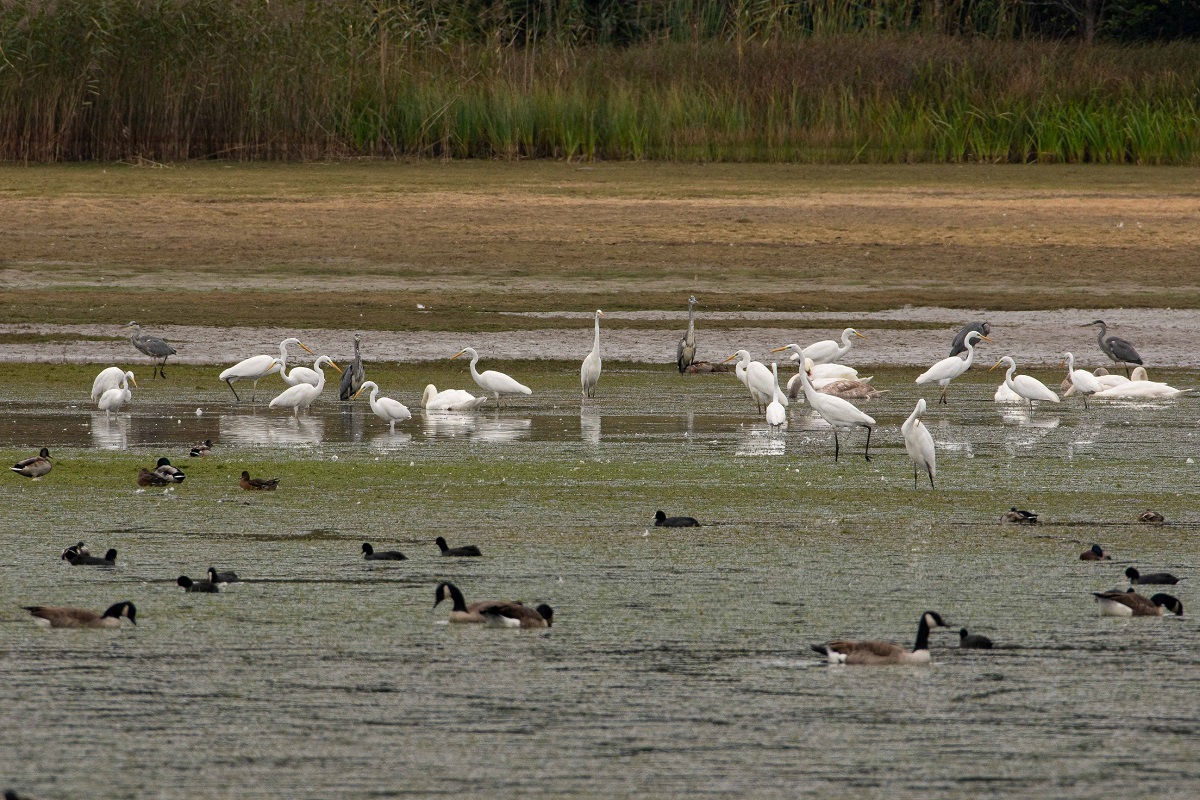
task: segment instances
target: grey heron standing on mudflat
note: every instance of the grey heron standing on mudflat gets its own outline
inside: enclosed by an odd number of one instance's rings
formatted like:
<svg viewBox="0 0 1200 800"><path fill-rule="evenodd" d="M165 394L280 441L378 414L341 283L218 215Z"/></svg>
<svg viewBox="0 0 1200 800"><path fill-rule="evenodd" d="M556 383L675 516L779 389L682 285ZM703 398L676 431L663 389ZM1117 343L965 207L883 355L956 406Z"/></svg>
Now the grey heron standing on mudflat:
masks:
<svg viewBox="0 0 1200 800"><path fill-rule="evenodd" d="M689 314L687 331L680 340L677 347L677 363L680 374L684 372L695 360L696 348L694 322L694 308L698 301L693 294L688 301L688 310Z"/></svg>
<svg viewBox="0 0 1200 800"><path fill-rule="evenodd" d="M982 337L986 337L990 334L991 328L990 323L982 321L968 323L959 330L954 339L952 345L949 355L956 356L967 351L965 342L966 336L972 331L978 331Z"/></svg>
<svg viewBox="0 0 1200 800"><path fill-rule="evenodd" d="M1106 323L1100 320L1096 320L1082 325L1079 327L1100 326L1097 339L1099 347L1113 362L1123 364L1128 377L1130 373L1129 363L1143 365L1142 359L1130 342L1116 336L1106 336Z"/></svg>
<svg viewBox="0 0 1200 800"><path fill-rule="evenodd" d="M136 349L152 358L156 367L151 379L160 374L165 380L165 361L170 355L174 355L177 351L161 338L142 333L140 325L133 320L121 327L133 329L130 338L131 342Z"/></svg>
<svg viewBox="0 0 1200 800"><path fill-rule="evenodd" d="M343 372L340 383L339 396L341 400L346 401L353 399L363 385L365 378L365 372L360 351L361 334L355 333L354 338L354 357L351 366Z"/></svg>

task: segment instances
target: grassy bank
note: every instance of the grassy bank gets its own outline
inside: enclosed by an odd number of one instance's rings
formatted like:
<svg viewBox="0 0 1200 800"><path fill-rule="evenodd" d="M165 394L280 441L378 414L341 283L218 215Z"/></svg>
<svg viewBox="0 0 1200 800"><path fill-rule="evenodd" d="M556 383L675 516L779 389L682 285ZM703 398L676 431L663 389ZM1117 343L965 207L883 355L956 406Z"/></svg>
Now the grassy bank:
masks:
<svg viewBox="0 0 1200 800"><path fill-rule="evenodd" d="M604 37L533 39L525 27L461 30L467 22L423 17L407 5L380 12L360 2L231 3L226 0L154 3L108 0L63 4L17 0L0 8L0 158L39 162L67 160L302 159L373 157L806 162L1025 162L1195 164L1200 158L1200 43L1092 47L1027 40L950 36L920 21L910 7L895 23L799 18L785 24L734 16L690 28L664 23L621 47L592 43Z"/></svg>

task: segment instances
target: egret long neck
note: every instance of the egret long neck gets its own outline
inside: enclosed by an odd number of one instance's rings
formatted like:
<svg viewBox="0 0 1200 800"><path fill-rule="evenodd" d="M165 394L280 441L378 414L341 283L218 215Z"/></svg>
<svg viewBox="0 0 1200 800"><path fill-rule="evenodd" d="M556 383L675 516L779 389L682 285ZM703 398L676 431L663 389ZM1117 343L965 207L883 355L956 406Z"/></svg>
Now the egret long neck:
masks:
<svg viewBox="0 0 1200 800"><path fill-rule="evenodd" d="M595 321L595 328L594 339L593 354L599 355L600 345L600 321L599 316L596 316Z"/></svg>
<svg viewBox="0 0 1200 800"><path fill-rule="evenodd" d="M1013 379L1016 367L1015 362L1012 362L1005 373L1005 384L1015 392L1016 391Z"/></svg>
<svg viewBox="0 0 1200 800"><path fill-rule="evenodd" d="M281 373L286 372L287 368L287 361L288 355L286 342L280 344L280 369Z"/></svg>
<svg viewBox="0 0 1200 800"><path fill-rule="evenodd" d="M477 363L479 359L479 354L475 352L470 363L469 368L473 378L478 382L480 379L480 374L477 369Z"/></svg>
<svg viewBox="0 0 1200 800"><path fill-rule="evenodd" d="M970 337L965 341L965 346L967 350L967 357L965 361L966 366L964 371L969 370L973 362L975 355L974 347Z"/></svg>

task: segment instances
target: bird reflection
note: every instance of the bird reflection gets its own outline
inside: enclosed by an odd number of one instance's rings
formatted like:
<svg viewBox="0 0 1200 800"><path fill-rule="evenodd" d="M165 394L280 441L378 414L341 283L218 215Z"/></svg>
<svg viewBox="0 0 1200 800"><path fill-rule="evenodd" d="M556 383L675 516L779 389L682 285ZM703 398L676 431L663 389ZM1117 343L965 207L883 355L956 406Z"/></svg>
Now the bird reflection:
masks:
<svg viewBox="0 0 1200 800"><path fill-rule="evenodd" d="M94 446L99 449L114 450L123 450L128 448L129 417L122 415L110 418L105 414L94 411L91 415L91 423L90 428Z"/></svg>

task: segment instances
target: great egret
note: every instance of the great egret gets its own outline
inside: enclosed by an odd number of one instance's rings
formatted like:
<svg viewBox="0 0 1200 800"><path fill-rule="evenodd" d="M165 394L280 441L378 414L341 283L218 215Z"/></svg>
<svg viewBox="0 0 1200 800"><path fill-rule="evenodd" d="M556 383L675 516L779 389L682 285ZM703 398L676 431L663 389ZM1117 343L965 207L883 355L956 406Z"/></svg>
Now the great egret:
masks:
<svg viewBox="0 0 1200 800"><path fill-rule="evenodd" d="M465 390L457 389L449 389L438 392L434 384L429 384L425 388L422 398L422 406L431 411L468 411L473 410L486 403L486 397L475 397Z"/></svg>
<svg viewBox="0 0 1200 800"><path fill-rule="evenodd" d="M256 478L251 478L248 472L244 470L241 474L239 484L243 490L254 491L274 491L277 489L281 479L277 477L268 479Z"/></svg>
<svg viewBox="0 0 1200 800"><path fill-rule="evenodd" d="M152 379L157 375L161 375L165 380L165 363L168 357L178 352L161 338L142 333L140 325L133 320L121 327L133 329L130 338L131 342L136 349L152 358L155 365L155 370L152 374Z"/></svg>
<svg viewBox="0 0 1200 800"><path fill-rule="evenodd" d="M119 367L110 367L101 371L94 380L90 397L92 401L97 401L107 390L119 387L123 377L133 378L133 373L130 371L126 371Z"/></svg>
<svg viewBox="0 0 1200 800"><path fill-rule="evenodd" d="M271 409L277 408L292 409L297 419L300 410L308 408L321 394L324 388L325 382L324 371L320 368L324 364L328 364L338 371L342 371L329 357L324 355L317 358L313 366L318 375L318 381L315 386L307 383L302 383L289 387L271 401L269 405Z"/></svg>
<svg viewBox="0 0 1200 800"><path fill-rule="evenodd" d="M439 584L435 591L435 607L444 600L450 600L453 606L449 619L450 623L482 623L503 627L544 628L552 626L553 610L547 604L540 605L535 609L514 601L482 601L467 605L461 591L451 583L444 582Z"/></svg>
<svg viewBox="0 0 1200 800"><path fill-rule="evenodd" d="M1085 370L1075 368L1073 354L1067 351L1064 355L1064 363L1068 371L1068 378L1075 392L1083 397L1085 408L1088 409L1087 395L1096 393L1103 388L1092 373Z"/></svg>
<svg viewBox="0 0 1200 800"><path fill-rule="evenodd" d="M355 332L354 339L354 358L349 368L343 372L339 388L339 398L344 401L349 400L358 393L365 381L365 373L360 350L361 334Z"/></svg>
<svg viewBox="0 0 1200 800"><path fill-rule="evenodd" d="M972 331L978 331L981 335L985 337L990 334L991 328L990 324L985 321L979 321L966 324L955 335L949 355L952 356L957 356L966 351L965 338Z"/></svg>
<svg viewBox="0 0 1200 800"><path fill-rule="evenodd" d="M298 339L293 337L284 340L280 345L280 358L281 364L279 374L287 386L295 386L305 382L315 386L319 378L315 370L308 367L295 367L289 371L287 367L288 352L287 347L294 344L300 347L311 355L313 352Z"/></svg>
<svg viewBox="0 0 1200 800"><path fill-rule="evenodd" d="M517 394L532 395L532 390L504 373L492 370L487 370L481 373L476 369L480 356L474 348L466 347L449 360L453 360L467 354L470 358L470 372L477 385L486 391L492 393L499 407L502 394Z"/></svg>
<svg viewBox="0 0 1200 800"><path fill-rule="evenodd" d="M1128 376L1130 363L1139 365L1143 363L1142 359L1130 342L1117 336L1106 336L1107 326L1102 320L1097 320L1082 325L1079 327L1100 326L1097 338L1100 349L1115 363L1119 363L1123 365Z"/></svg>
<svg viewBox="0 0 1200 800"><path fill-rule="evenodd" d="M694 320L694 308L697 303L696 297L692 294L688 301L688 326L685 334L680 340L677 347L677 363L680 373L685 372L688 366L694 363L696 350Z"/></svg>
<svg viewBox="0 0 1200 800"><path fill-rule="evenodd" d="M870 461L869 448L872 430L876 422L873 418L859 410L851 403L839 397L818 393L813 387L808 378L807 373L802 370L799 375L808 404L833 428L835 436L835 463L838 459L840 452L838 433L839 428L850 430L856 427L865 427L868 431L864 454L865 460ZM789 345L772 351L772 352L783 351L796 346Z"/></svg>
<svg viewBox="0 0 1200 800"><path fill-rule="evenodd" d="M772 362L773 386L773 393L772 400L766 410L766 422L774 429L779 430L787 426L786 411L781 401L783 396L778 386L778 366L777 362Z"/></svg>
<svg viewBox="0 0 1200 800"><path fill-rule="evenodd" d="M964 344L967 350L967 358L963 359L953 356L938 361L916 379L917 384L936 382L942 387L939 403L948 403L946 395L948 385L950 381L966 373L972 365L975 356L974 343L980 340L991 341L987 336L976 331L970 331L965 335Z"/></svg>
<svg viewBox="0 0 1200 800"><path fill-rule="evenodd" d="M836 641L820 645L812 645L813 650L826 656L829 664L866 665L915 664L930 664L929 637L931 629L935 627L948 627L940 615L932 611L927 611L920 617L915 645L911 651L896 643L874 640L859 641L849 640Z"/></svg>
<svg viewBox="0 0 1200 800"><path fill-rule="evenodd" d="M841 338L841 344L834 340L827 340L819 341L804 348L800 352L802 358L809 358L817 365L836 362L850 351L854 345L851 335L862 339L868 338L851 328L847 328L843 332Z"/></svg>
<svg viewBox="0 0 1200 800"><path fill-rule="evenodd" d="M1092 398L1105 400L1112 399L1163 399L1175 397L1193 391L1189 389L1177 389L1161 382L1149 381L1144 367L1138 366L1132 370L1132 380L1128 380L1103 389L1094 394Z"/></svg>
<svg viewBox="0 0 1200 800"><path fill-rule="evenodd" d="M236 401L240 403L240 397L232 384L243 379L252 381L252 403L255 399L257 384L262 378L282 369L282 361L278 358L264 354L245 359L219 373L219 379L225 382L234 394Z"/></svg>
<svg viewBox="0 0 1200 800"><path fill-rule="evenodd" d="M924 471L928 476L931 484L931 488L935 488L934 479L936 472L936 458L934 442L931 435L921 419L926 410L926 401L922 398L917 401L913 411L901 427L906 451L913 463L914 475L914 489L918 482L918 471Z"/></svg>
<svg viewBox="0 0 1200 800"><path fill-rule="evenodd" d="M594 315L595 323L594 344L592 350L585 358L581 367L581 385L584 396L589 398L594 397L597 384L601 373L600 338L600 319L603 315L602 310L597 310Z"/></svg>
<svg viewBox="0 0 1200 800"><path fill-rule="evenodd" d="M121 381L116 388L110 389L104 392L97 404L98 408L106 412L106 418L110 418L113 411L118 411L122 406L130 401L132 394L129 388L129 383L132 382L133 386L137 386L132 372L127 372L122 377Z"/></svg>
<svg viewBox="0 0 1200 800"><path fill-rule="evenodd" d="M48 448L42 447L38 455L18 461L9 469L18 474L36 480L52 471L53 465Z"/></svg>
<svg viewBox="0 0 1200 800"><path fill-rule="evenodd" d="M370 390L369 402L372 412L378 417L389 424L391 432L395 433L395 423L411 419L411 413L405 405L393 399L385 397L377 399L380 387L373 381L365 381L351 399L356 399L365 391Z"/></svg>
<svg viewBox="0 0 1200 800"><path fill-rule="evenodd" d="M1009 364L1005 377L1005 383L1008 388L1029 402L1031 415L1033 411L1033 402L1036 400L1056 403L1060 402L1059 397L1051 390L1038 380L1028 375L1014 376L1016 365L1014 360L1009 356L1003 356L988 372L1005 363Z"/></svg>
<svg viewBox="0 0 1200 800"><path fill-rule="evenodd" d="M770 370L764 365L756 361L752 361L749 352L745 350L740 350L721 363L739 359L735 369L735 373L745 386L756 403L757 408L761 413L771 401L774 395L772 387L779 385L772 377ZM782 405L788 405L785 397Z"/></svg>

